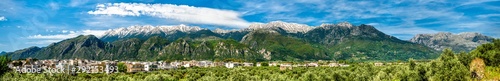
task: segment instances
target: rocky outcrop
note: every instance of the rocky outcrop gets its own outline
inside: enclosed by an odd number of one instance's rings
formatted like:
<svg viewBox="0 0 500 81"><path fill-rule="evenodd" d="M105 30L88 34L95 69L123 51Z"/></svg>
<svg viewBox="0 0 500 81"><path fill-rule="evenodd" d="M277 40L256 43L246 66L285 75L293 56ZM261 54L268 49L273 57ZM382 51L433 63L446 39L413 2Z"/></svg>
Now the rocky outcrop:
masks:
<svg viewBox="0 0 500 81"><path fill-rule="evenodd" d="M480 34L481 33L466 32L464 33L454 34L447 32L439 32L441 33L431 34L417 34L416 36L409 40L410 41L415 43L422 44L435 49L438 50L442 50L448 48L450 48L455 51L470 51L474 49L478 46L482 44L492 42L494 38Z"/></svg>

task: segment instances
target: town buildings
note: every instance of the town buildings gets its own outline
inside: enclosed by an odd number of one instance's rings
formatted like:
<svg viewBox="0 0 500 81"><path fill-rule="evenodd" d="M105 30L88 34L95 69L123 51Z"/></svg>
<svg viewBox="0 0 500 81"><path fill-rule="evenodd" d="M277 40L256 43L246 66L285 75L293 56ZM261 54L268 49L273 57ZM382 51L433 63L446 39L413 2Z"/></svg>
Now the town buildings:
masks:
<svg viewBox="0 0 500 81"><path fill-rule="evenodd" d="M80 73L117 73L122 71L119 71L118 63L123 63L125 70L121 72L125 72L133 73L140 72L146 72L162 70L174 70L181 67L187 68L198 67L202 68L219 67L231 68L244 67L261 67L263 62L254 63L248 62L215 62L206 60L200 61L193 60L187 61L174 61L170 62L160 61L149 61L145 62L137 61L111 61L107 60L99 61L83 59L65 59L61 60L55 59L40 60L32 59L28 59L24 60L17 60L12 62L8 65L10 68L22 73L34 73L25 69L40 68L48 68L63 69L65 70L58 73L69 73L73 74ZM269 67L274 67L279 66L281 70L290 70L296 67L347 67L350 65L340 63L324 61L318 62L302 62L304 63L290 62L272 61L265 64L271 66ZM380 65L379 63L375 63L376 67Z"/></svg>

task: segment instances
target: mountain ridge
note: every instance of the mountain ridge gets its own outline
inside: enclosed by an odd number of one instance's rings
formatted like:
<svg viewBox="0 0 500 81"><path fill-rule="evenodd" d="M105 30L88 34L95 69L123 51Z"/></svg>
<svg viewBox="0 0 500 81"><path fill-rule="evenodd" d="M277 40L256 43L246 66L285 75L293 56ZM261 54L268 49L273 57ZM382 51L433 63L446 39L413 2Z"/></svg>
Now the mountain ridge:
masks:
<svg viewBox="0 0 500 81"><path fill-rule="evenodd" d="M326 24L316 27L293 23L279 22L271 22L267 24L260 24L259 26L238 30L229 30L231 31L201 29L196 27L190 28L184 25L176 26L144 26L134 26L127 28L121 28L109 30L103 37L99 39L94 36L80 36L52 44L39 50L27 51L20 50L17 52L7 53L11 56L22 55L22 53L29 53L12 59L20 59L28 57L33 57L41 59L58 59L81 58L97 60L217 60L238 59L250 61L269 61L278 60L293 61L316 60L349 60L353 61L374 60L388 61L405 60L409 58L420 59L431 59L437 57L437 52L425 46L401 40L381 32L372 26L363 24L358 26L353 25L347 22L343 22L338 24Z"/></svg>
<svg viewBox="0 0 500 81"><path fill-rule="evenodd" d="M412 42L425 45L429 47L433 48L437 50L442 50L446 48L450 48L454 50L455 51L470 51L482 44L492 42L494 38L478 33L474 32L464 32L456 34L455 34L448 32L438 32L440 33L430 34L418 34L416 35L411 39L408 41Z"/></svg>

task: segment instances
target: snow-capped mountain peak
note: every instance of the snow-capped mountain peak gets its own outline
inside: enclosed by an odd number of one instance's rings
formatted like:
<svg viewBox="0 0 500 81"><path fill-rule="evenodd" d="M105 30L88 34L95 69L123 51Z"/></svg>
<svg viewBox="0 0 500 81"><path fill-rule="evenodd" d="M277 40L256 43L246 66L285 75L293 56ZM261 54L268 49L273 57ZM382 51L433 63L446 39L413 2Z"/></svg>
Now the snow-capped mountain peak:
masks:
<svg viewBox="0 0 500 81"><path fill-rule="evenodd" d="M147 34L145 35L152 34L158 34L165 33L167 34L176 31L186 32L197 31L202 30L202 28L196 26L190 27L192 26L188 26L181 24L182 25L170 26L155 26L147 25L141 26L137 25L128 27L125 28L125 27L115 29L111 29L107 31L106 32L104 36L118 36L119 38L124 36L142 34Z"/></svg>

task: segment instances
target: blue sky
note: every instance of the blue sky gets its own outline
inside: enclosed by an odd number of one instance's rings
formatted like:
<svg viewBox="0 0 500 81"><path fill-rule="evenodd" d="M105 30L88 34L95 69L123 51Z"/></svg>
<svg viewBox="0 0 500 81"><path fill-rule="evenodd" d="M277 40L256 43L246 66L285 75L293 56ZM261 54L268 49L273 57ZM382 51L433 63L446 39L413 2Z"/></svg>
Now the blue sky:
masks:
<svg viewBox="0 0 500 81"><path fill-rule="evenodd" d="M466 32L478 32L490 36L500 38L500 0L448 0L390 0L386 1L378 0L369 1L327 0L163 0L159 1L153 0L140 1L132 0L111 0L109 1L103 0L2 0L0 3L0 39L0 51L12 51L33 46L46 46L54 42L80 35L86 35L90 34L101 35L107 30L122 27L126 27L134 25L176 25L183 24L212 29L216 28L231 29L237 29L244 28L250 24L255 23L266 23L272 21L281 21L304 24L312 26L318 26L324 23L328 23L349 22L356 25L365 24L373 25L382 32L392 35L404 40L408 40L416 34L426 33L449 32L455 33Z"/></svg>

